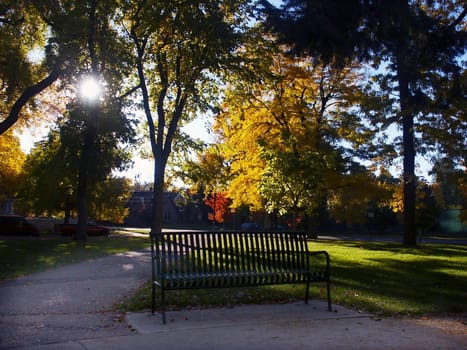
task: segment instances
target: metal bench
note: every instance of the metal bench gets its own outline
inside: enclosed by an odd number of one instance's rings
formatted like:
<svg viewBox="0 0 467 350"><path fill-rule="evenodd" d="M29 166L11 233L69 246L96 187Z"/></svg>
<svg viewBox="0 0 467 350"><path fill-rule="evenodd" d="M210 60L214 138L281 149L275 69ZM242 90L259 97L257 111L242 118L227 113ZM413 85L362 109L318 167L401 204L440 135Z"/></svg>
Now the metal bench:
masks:
<svg viewBox="0 0 467 350"><path fill-rule="evenodd" d="M165 308L165 290L242 287L302 283L306 284L305 303L308 303L310 282L326 282L328 308L331 312L330 280L330 258L326 251L308 251L307 233L297 232L182 232L163 232L159 234L151 234L152 276L152 311L154 315L155 309L156 287L161 288L162 323L166 323ZM324 260L319 268L311 264L310 255L322 255Z"/></svg>

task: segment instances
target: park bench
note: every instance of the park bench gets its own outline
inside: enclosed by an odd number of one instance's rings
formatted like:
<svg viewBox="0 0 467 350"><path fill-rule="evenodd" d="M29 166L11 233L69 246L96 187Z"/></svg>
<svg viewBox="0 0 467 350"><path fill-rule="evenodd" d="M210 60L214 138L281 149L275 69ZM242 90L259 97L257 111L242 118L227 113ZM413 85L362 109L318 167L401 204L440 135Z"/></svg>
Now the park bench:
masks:
<svg viewBox="0 0 467 350"><path fill-rule="evenodd" d="M307 233L299 232L182 232L163 232L159 234L151 234L152 276L152 313L155 313L156 287L161 289L162 324L166 322L165 309L165 290L242 287L302 283L306 285L305 296L305 303L308 303L310 282L322 282L326 283L328 308L331 312L330 285L330 261L328 253L324 251L308 251ZM319 258L322 262L315 267L310 260L311 255Z"/></svg>

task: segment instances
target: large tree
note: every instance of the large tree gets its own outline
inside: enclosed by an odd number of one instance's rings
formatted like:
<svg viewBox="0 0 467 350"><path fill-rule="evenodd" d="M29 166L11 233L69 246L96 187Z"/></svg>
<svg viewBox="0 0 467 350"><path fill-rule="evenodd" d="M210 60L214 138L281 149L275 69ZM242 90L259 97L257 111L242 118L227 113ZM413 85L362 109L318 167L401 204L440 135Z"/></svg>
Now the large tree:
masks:
<svg viewBox="0 0 467 350"><path fill-rule="evenodd" d="M80 163L83 139L87 132L85 127L87 116L85 108L69 105L70 110L57 122L57 126L50 131L47 139L37 143L26 159L24 170L24 180L22 194L22 198L29 206L30 210L40 215L46 213L50 215L63 214L66 220L79 209L76 201L78 188ZM123 181L112 176L112 171L124 170L130 161L128 149L134 135L131 124L122 112L105 106L101 107L99 117L95 125L97 137L92 139L93 159L88 165L88 185L86 197L87 205L90 209L88 214L95 219L123 220L114 214L121 212L117 198L124 196L128 185ZM114 188L116 183L120 184L120 192ZM113 192L112 198L107 198ZM110 191L105 195L105 190Z"/></svg>
<svg viewBox="0 0 467 350"><path fill-rule="evenodd" d="M103 140L99 134L103 114L113 113L116 119L120 120L121 112L125 107L124 100L133 90L122 83L127 74L126 43L120 34L120 29L114 20L120 4L114 1L100 0L28 0L19 2L5 1L0 6L0 30L2 46L8 48L1 53L0 76L2 87L0 94L2 105L0 109L0 134L22 120L26 112L37 105L37 96L55 82L55 88L66 96L73 112L78 112L86 116L77 126L77 134L82 136L80 144L77 199L79 210L79 226L75 238L84 240L87 217L87 207L88 183L93 181L90 175L96 159L95 154L99 149L98 143ZM78 86L86 76L101 84L101 94L92 103L78 98ZM123 136L116 133L115 141ZM13 40L19 36L23 40Z"/></svg>
<svg viewBox="0 0 467 350"><path fill-rule="evenodd" d="M140 0L122 1L122 15L118 23L122 23L127 34L127 40L132 43L133 47L130 53L134 59L136 76L141 95L141 100L147 122L152 153L154 160L154 193L153 218L151 229L154 234L160 232L162 224L162 198L166 166L178 128L183 122L192 118L198 113L206 112L209 108L217 103L222 75L243 63L238 58L245 33L249 25L249 1L240 0L232 1L221 1L151 2Z"/></svg>
<svg viewBox="0 0 467 350"><path fill-rule="evenodd" d="M369 177L363 177L361 171L355 172L354 160L363 145L366 150L365 142L373 134L356 115L352 114L352 108L358 99L360 78L357 67L340 69L314 64L308 59L293 59L278 51L272 55L271 60L265 59L261 77L256 83L239 81L229 87L221 113L217 116L215 125L223 143L222 148L232 172L228 194L233 200L233 207L248 205L253 211L265 209L271 213L282 214L289 213L314 215L325 210L327 198L333 198L332 207L336 208L345 188L361 188L369 184ZM355 213L361 206L367 206L368 198L362 195L360 207L354 202Z"/></svg>
<svg viewBox="0 0 467 350"><path fill-rule="evenodd" d="M415 164L417 144L425 140L418 134L425 131L424 123L427 119L431 125L441 125L452 132L453 138L466 133L465 111L453 104L466 99L451 96L458 96L460 90L465 92L465 69L460 60L466 49L466 22L467 6L463 0L439 1L418 1L400 0L391 2L380 0L367 1L359 0L286 0L280 9L276 9L268 1L263 1L265 12L268 16L267 23L279 40L293 45L296 54L305 53L328 61L337 60L338 64L348 57L371 63L384 74L380 88L395 89L397 105L393 104L391 110L386 112L386 121L380 125L386 126L395 121L402 129L403 182L404 222L403 244L416 245L415 202L416 187ZM443 144L453 144L448 141Z"/></svg>

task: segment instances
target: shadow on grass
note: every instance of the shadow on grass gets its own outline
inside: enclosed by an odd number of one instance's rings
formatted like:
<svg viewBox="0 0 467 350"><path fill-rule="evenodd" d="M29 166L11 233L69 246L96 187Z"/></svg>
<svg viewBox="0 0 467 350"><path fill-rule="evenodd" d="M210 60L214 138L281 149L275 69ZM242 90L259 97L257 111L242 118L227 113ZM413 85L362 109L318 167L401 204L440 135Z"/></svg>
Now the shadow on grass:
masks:
<svg viewBox="0 0 467 350"><path fill-rule="evenodd" d="M133 250L140 250L149 247L149 240L144 237L121 237L117 236L103 237L90 237L85 241L75 241L69 237L65 238L60 236L49 236L38 238L29 238L0 237L0 281L17 277L55 267L100 257L107 255Z"/></svg>
<svg viewBox="0 0 467 350"><path fill-rule="evenodd" d="M450 312L467 312L467 272L465 268L467 261L467 247L456 245L425 245L414 248L408 248L397 244L366 242L356 242L340 241L331 248L332 266L332 288L335 302L360 308L370 311L385 314L410 314Z"/></svg>
<svg viewBox="0 0 467 350"><path fill-rule="evenodd" d="M372 251L383 251L388 253L403 254L408 254L424 256L432 255L435 256L450 256L467 257L467 245L441 244L420 244L415 247L408 247L404 246L399 243L378 242L350 241L339 240L337 241L333 241L331 245L337 244L342 247L357 248ZM316 242L323 243L329 243L329 241L323 240L316 240Z"/></svg>

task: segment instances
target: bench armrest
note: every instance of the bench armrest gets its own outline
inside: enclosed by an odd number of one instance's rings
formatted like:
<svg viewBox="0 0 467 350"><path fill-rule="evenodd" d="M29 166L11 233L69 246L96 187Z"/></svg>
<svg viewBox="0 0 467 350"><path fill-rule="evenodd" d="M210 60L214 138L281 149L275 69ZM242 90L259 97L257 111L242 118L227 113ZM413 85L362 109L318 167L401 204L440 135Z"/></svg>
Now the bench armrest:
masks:
<svg viewBox="0 0 467 350"><path fill-rule="evenodd" d="M327 260L329 260L329 255L327 251L309 251L308 250L307 255L318 255L322 254L325 255Z"/></svg>
<svg viewBox="0 0 467 350"><path fill-rule="evenodd" d="M330 257L327 251L308 251L307 254L308 256L313 255L324 255L326 259L326 272L329 279L330 267Z"/></svg>

